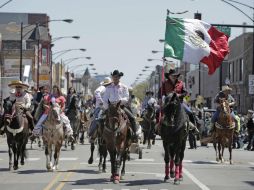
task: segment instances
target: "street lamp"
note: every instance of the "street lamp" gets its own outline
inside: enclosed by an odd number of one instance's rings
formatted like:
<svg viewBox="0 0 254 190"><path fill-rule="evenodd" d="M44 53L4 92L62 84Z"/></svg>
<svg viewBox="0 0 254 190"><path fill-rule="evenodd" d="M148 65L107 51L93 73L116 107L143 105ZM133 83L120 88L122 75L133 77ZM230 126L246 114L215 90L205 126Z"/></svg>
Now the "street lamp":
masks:
<svg viewBox="0 0 254 190"><path fill-rule="evenodd" d="M72 38L77 40L80 39L80 36L64 36L60 37L57 37L52 39L52 43L58 40L66 38Z"/></svg>
<svg viewBox="0 0 254 190"><path fill-rule="evenodd" d="M163 51L154 50L150 51L154 54L162 52L163 54Z"/></svg>
<svg viewBox="0 0 254 190"><path fill-rule="evenodd" d="M81 64L73 66L72 66L67 69L70 69L71 71L71 69L80 67L85 66L94 66L94 64Z"/></svg>
<svg viewBox="0 0 254 190"><path fill-rule="evenodd" d="M59 57L66 53L67 53L71 51L76 51L76 50L84 52L87 50L83 48L76 48L72 49L68 49L56 52L51 55L53 55L60 54L56 56L53 60L55 60Z"/></svg>
<svg viewBox="0 0 254 190"><path fill-rule="evenodd" d="M39 22L35 24L35 27L31 30L27 32L27 33L23 35L23 29L24 29L33 25L34 24L28 24L30 25L23 26L23 22L20 23L20 79L22 82L22 72L23 62L22 64L23 58L23 50L22 46L23 38L29 33L33 30L35 29L37 35L36 37L38 41L38 46L40 42L40 37L39 26L50 22L61 21L69 23L73 22L73 20L71 19L65 19L61 20L59 19L57 20L49 20L45 22L39 23ZM38 63L37 80L39 80L39 62L39 45L38 47ZM39 81L37 81L37 85L39 88ZM19 29L15 28L14 31L16 31ZM14 30L10 28L9 28L9 30Z"/></svg>
<svg viewBox="0 0 254 190"><path fill-rule="evenodd" d="M63 61L63 62L65 66L76 60L81 59L86 59L90 60L92 58L90 57L74 57L76 58L71 58L64 60Z"/></svg>

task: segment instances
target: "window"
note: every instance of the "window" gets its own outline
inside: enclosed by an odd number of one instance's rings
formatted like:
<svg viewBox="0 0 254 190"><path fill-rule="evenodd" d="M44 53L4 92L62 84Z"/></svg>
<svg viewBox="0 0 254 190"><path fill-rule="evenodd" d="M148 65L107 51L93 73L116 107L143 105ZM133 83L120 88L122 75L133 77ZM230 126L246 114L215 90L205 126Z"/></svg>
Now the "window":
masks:
<svg viewBox="0 0 254 190"><path fill-rule="evenodd" d="M239 63L239 81L242 81L243 79L243 60L244 59L240 58Z"/></svg>

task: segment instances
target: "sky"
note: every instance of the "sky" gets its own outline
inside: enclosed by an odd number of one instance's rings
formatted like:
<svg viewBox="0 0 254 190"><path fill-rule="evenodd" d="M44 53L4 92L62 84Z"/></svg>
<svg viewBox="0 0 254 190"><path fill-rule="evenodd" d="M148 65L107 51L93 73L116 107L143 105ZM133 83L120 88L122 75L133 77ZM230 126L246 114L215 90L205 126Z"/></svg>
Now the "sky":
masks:
<svg viewBox="0 0 254 190"><path fill-rule="evenodd" d="M70 24L62 22L54 22L50 23L50 32L53 38L57 37L78 35L82 38L78 40L72 39L64 39L56 41L52 53L67 49L86 48L87 52L73 51L65 54L57 59L58 61L76 57L87 56L92 56L91 60L80 59L73 62L69 65L77 72L82 72L85 68L74 66L82 64L93 64L97 71L91 71L91 73L96 72L100 74L109 74L116 69L125 73L121 81L127 85L131 85L139 74L150 75L149 71L144 73L142 70L146 66L150 66L152 71L156 64L163 64L159 61L147 62L148 58L160 59L163 55L162 53L152 54L152 50L163 51L163 44L157 40L164 39L166 11L168 9L173 12L189 11L181 15L171 15L180 18L193 18L196 12L202 13L202 20L212 24L241 24L245 22L249 25L253 25L252 21L236 9L225 3L220 0L14 0L0 10L2 12L35 13L46 13L52 19L61 19L70 18L75 21ZM254 13L252 9L235 4L242 10L252 18ZM234 38L242 33L242 29L232 28L230 40ZM254 0L237 0L248 5L254 6ZM0 5L6 2L8 0L0 0Z"/></svg>

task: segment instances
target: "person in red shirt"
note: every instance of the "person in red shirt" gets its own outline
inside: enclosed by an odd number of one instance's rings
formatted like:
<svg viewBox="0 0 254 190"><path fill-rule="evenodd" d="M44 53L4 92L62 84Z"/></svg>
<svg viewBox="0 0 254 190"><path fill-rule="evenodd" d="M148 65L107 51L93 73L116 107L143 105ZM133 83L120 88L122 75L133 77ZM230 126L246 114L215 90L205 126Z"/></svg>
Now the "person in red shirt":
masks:
<svg viewBox="0 0 254 190"><path fill-rule="evenodd" d="M65 112L65 106L66 100L64 96L63 96L59 87L55 85L53 87L53 91L51 99L52 102L55 102L59 104L61 108L62 112L60 116L64 124L66 134L70 141L72 141L74 140L73 135L73 131L71 127L70 122L67 116L66 117L64 110Z"/></svg>

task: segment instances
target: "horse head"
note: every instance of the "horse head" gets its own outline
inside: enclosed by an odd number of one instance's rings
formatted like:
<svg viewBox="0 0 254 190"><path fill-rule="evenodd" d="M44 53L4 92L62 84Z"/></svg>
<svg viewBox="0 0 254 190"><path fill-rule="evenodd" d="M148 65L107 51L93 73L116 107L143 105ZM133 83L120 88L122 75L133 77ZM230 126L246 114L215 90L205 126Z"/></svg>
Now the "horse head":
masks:
<svg viewBox="0 0 254 190"><path fill-rule="evenodd" d="M49 119L53 122L60 123L61 119L60 115L62 111L60 105L57 103L52 103L51 101L50 105L49 114Z"/></svg>
<svg viewBox="0 0 254 190"><path fill-rule="evenodd" d="M177 113L181 107L181 103L180 100L175 92L173 93L171 93L166 96L164 106L164 110L165 118L167 118L169 122L170 127L171 126L174 126L175 120L177 116Z"/></svg>
<svg viewBox="0 0 254 190"><path fill-rule="evenodd" d="M70 107L69 105L70 109L78 109L79 105L79 97L77 95L73 95L72 99L71 97Z"/></svg>
<svg viewBox="0 0 254 190"><path fill-rule="evenodd" d="M120 101L116 103L111 103L108 99L108 108L106 112L107 114L107 119L109 128L114 130L118 128L119 128L121 120L122 113L121 111L120 104L121 106L121 101Z"/></svg>
<svg viewBox="0 0 254 190"><path fill-rule="evenodd" d="M145 113L146 118L152 119L154 117L155 113L155 106L153 102L152 104L148 104L146 108L146 115Z"/></svg>
<svg viewBox="0 0 254 190"><path fill-rule="evenodd" d="M221 98L219 99L220 109L221 107L220 111L221 110L220 115L221 121L219 122L223 125L230 126L232 122L231 115L231 110L228 102L227 99L223 98Z"/></svg>
<svg viewBox="0 0 254 190"><path fill-rule="evenodd" d="M14 105L16 101L16 99L13 101L10 100L10 98L8 98L4 99L3 107L4 109L4 124L7 126L9 126L15 113Z"/></svg>

